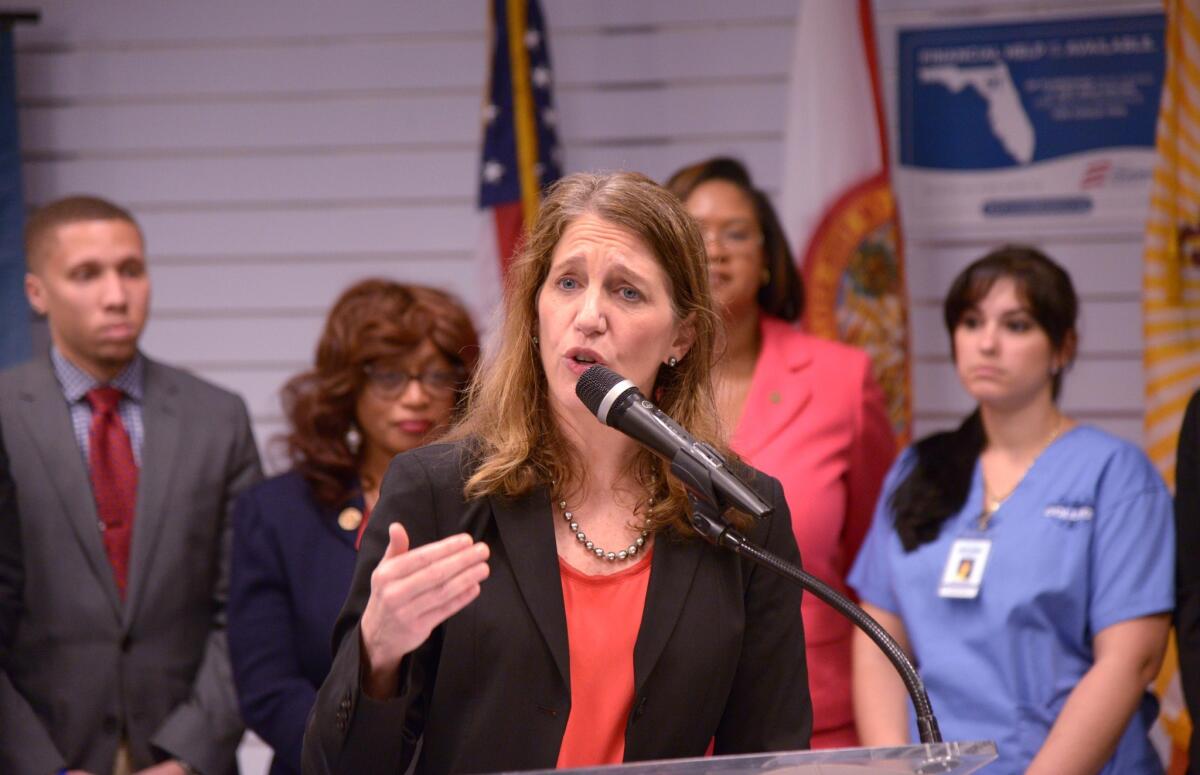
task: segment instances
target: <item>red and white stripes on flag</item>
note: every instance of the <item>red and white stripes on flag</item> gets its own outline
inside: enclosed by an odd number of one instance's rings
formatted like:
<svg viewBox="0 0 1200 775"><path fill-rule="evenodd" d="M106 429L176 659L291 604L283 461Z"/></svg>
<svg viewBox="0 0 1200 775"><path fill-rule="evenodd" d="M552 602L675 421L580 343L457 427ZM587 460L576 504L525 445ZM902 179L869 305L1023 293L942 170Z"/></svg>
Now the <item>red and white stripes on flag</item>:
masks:
<svg viewBox="0 0 1200 775"><path fill-rule="evenodd" d="M483 110L484 134L479 175L479 206L484 215L479 251L479 281L483 297L481 309L490 310L500 298L503 278L524 229L533 221L543 189L561 176L562 163L552 89L553 78L545 22L538 0L491 0L491 48L488 98ZM481 319L486 330L487 319Z"/></svg>

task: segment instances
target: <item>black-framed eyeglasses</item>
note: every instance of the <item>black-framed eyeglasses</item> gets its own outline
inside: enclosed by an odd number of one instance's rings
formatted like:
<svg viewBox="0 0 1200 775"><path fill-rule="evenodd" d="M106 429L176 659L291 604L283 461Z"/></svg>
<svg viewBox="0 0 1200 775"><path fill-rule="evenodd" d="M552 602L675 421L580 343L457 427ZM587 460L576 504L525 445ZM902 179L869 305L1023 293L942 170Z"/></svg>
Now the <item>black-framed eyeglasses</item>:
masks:
<svg viewBox="0 0 1200 775"><path fill-rule="evenodd" d="M436 368L414 373L383 367L372 364L367 364L362 368L367 378L367 387L378 397L384 400L393 400L403 395L412 380L418 380L425 392L432 396L443 397L453 393L460 389L466 376L466 370L461 368L444 369Z"/></svg>

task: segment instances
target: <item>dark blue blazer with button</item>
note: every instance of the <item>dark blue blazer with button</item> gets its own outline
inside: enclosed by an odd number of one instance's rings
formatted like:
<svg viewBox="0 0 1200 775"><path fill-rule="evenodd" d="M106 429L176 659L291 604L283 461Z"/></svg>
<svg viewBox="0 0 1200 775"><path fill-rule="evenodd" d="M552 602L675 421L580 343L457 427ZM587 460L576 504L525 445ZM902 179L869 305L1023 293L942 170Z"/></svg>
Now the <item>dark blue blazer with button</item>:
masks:
<svg viewBox="0 0 1200 775"><path fill-rule="evenodd" d="M242 494L235 504L230 597L228 607L228 641L240 708L247 726L274 749L271 775L299 773L305 722L332 662L331 639L335 621L349 589L355 564L357 531L339 528L337 516L345 506L364 507L360 496L333 509L319 504L306 480L295 470L260 483Z"/></svg>

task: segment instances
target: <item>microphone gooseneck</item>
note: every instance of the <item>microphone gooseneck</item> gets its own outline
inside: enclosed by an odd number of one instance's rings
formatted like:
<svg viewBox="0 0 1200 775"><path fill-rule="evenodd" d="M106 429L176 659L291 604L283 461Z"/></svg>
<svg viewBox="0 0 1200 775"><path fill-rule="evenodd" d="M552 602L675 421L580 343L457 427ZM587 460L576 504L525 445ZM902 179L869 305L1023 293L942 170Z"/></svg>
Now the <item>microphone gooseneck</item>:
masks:
<svg viewBox="0 0 1200 775"><path fill-rule="evenodd" d="M693 509L692 524L701 535L714 544L728 549L793 581L832 607L865 633L883 651L902 679L914 706L919 734L923 743L940 743L942 739L923 681L901 647L879 623L848 598L821 580L750 542L726 522L722 515L732 506L756 517L765 517L774 510L734 473L715 449L694 439L689 433L642 395L635 384L604 366L598 364L587 369L577 381L576 393L585 406L603 423L624 433L669 461L672 472L687 488Z"/></svg>

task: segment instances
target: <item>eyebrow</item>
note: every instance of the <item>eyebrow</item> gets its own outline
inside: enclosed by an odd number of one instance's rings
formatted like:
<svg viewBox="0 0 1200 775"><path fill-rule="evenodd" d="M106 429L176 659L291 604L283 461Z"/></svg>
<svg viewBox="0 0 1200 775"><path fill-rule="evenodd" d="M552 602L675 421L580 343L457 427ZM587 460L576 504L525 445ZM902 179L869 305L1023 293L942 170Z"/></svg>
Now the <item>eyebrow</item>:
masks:
<svg viewBox="0 0 1200 775"><path fill-rule="evenodd" d="M617 272L625 274L640 282L648 282L649 278L643 273L633 268L623 256L617 255L606 274ZM573 254L561 260L557 267L553 266L548 271L552 274L567 268L573 268L581 263L586 263L586 258L579 254Z"/></svg>
<svg viewBox="0 0 1200 775"><path fill-rule="evenodd" d="M1015 308L1002 310L997 316L1002 318L1020 315L1024 316L1034 317L1032 310L1024 306ZM984 314L979 304L974 304L967 308L963 314Z"/></svg>

